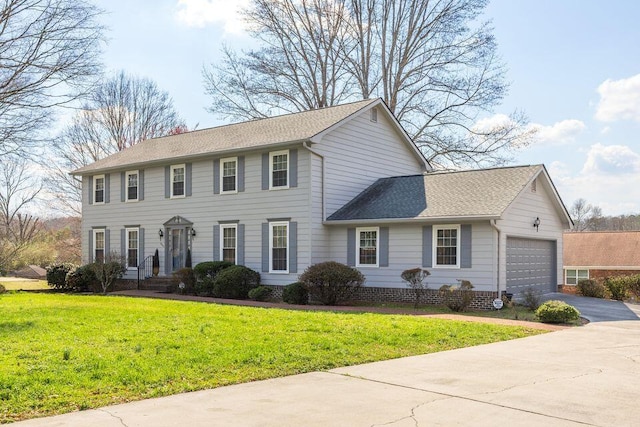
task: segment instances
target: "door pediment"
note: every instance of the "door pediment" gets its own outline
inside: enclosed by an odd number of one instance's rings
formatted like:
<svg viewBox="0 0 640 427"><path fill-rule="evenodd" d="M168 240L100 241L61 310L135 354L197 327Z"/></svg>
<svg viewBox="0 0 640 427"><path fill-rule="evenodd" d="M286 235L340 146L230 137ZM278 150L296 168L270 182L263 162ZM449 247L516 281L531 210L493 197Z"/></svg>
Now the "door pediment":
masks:
<svg viewBox="0 0 640 427"><path fill-rule="evenodd" d="M163 224L165 227L184 226L192 226L193 224L192 222L180 216L175 216Z"/></svg>

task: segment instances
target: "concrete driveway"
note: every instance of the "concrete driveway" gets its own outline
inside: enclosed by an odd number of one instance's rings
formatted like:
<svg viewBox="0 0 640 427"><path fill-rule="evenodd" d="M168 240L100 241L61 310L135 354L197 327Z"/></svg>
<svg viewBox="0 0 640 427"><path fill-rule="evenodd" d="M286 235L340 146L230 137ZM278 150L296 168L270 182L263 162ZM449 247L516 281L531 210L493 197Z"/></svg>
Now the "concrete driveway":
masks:
<svg viewBox="0 0 640 427"><path fill-rule="evenodd" d="M636 304L630 304L612 300L608 300L558 293L551 293L544 296L542 300L562 300L575 307L580 311L582 317L586 318L591 322L599 322L628 320L640 320L640 305Z"/></svg>
<svg viewBox="0 0 640 427"><path fill-rule="evenodd" d="M639 424L637 407L640 395L640 321L620 321L595 323L522 339L444 352L306 374L154 399L19 423L15 426L133 427L138 426L388 426L539 426L634 426Z"/></svg>

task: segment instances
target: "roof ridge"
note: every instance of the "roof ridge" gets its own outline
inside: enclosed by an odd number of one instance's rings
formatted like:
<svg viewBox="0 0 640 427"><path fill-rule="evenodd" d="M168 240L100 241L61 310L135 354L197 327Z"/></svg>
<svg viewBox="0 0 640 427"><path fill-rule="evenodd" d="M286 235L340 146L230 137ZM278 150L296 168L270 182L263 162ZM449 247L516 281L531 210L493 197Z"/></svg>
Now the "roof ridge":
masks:
<svg viewBox="0 0 640 427"><path fill-rule="evenodd" d="M475 172L479 172L497 170L514 169L523 168L542 167L544 164L527 164L525 165L498 166L491 167L474 169L458 170L435 170L430 172L426 172L425 175L429 175L438 174L442 175L447 174L466 173Z"/></svg>

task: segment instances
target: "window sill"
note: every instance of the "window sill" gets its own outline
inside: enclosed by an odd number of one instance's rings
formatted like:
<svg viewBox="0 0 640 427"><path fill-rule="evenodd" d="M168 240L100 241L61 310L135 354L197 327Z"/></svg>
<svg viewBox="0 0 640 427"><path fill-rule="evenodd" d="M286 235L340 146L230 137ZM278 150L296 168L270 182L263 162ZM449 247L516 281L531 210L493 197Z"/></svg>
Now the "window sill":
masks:
<svg viewBox="0 0 640 427"><path fill-rule="evenodd" d="M270 186L269 191L286 190L290 188L288 185L287 186L271 187Z"/></svg>
<svg viewBox="0 0 640 427"><path fill-rule="evenodd" d="M183 199L187 197L185 195L181 195L175 196L171 195L173 196L170 196L170 199Z"/></svg>
<svg viewBox="0 0 640 427"><path fill-rule="evenodd" d="M269 271L269 274L289 274L289 270L285 271L277 270L279 271Z"/></svg>
<svg viewBox="0 0 640 427"><path fill-rule="evenodd" d="M223 195L238 194L238 191L236 190L232 191L222 191L218 194Z"/></svg>

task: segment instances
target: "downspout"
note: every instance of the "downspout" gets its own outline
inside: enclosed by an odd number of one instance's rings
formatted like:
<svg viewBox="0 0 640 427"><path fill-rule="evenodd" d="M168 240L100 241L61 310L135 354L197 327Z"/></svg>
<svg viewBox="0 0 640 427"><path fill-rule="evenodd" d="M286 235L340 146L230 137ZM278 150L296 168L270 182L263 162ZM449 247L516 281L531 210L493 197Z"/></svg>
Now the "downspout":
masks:
<svg viewBox="0 0 640 427"><path fill-rule="evenodd" d="M321 223L322 225L326 219L325 202L325 168L324 157L309 146L310 141L303 141L303 147L307 149L310 153L319 157L321 161L321 216L322 214ZM312 214L313 210L311 207L309 214L309 231L310 235L308 241L309 265L312 265L312 243L313 239L311 237L311 224L313 224ZM312 172L312 162L310 159L310 177L309 206L312 207L313 196L313 192L311 188L313 170Z"/></svg>
<svg viewBox="0 0 640 427"><path fill-rule="evenodd" d="M498 235L497 244L497 298L500 298L500 257L501 235L501 230L497 225L497 223L495 219L494 219L490 221L491 226L496 230Z"/></svg>

